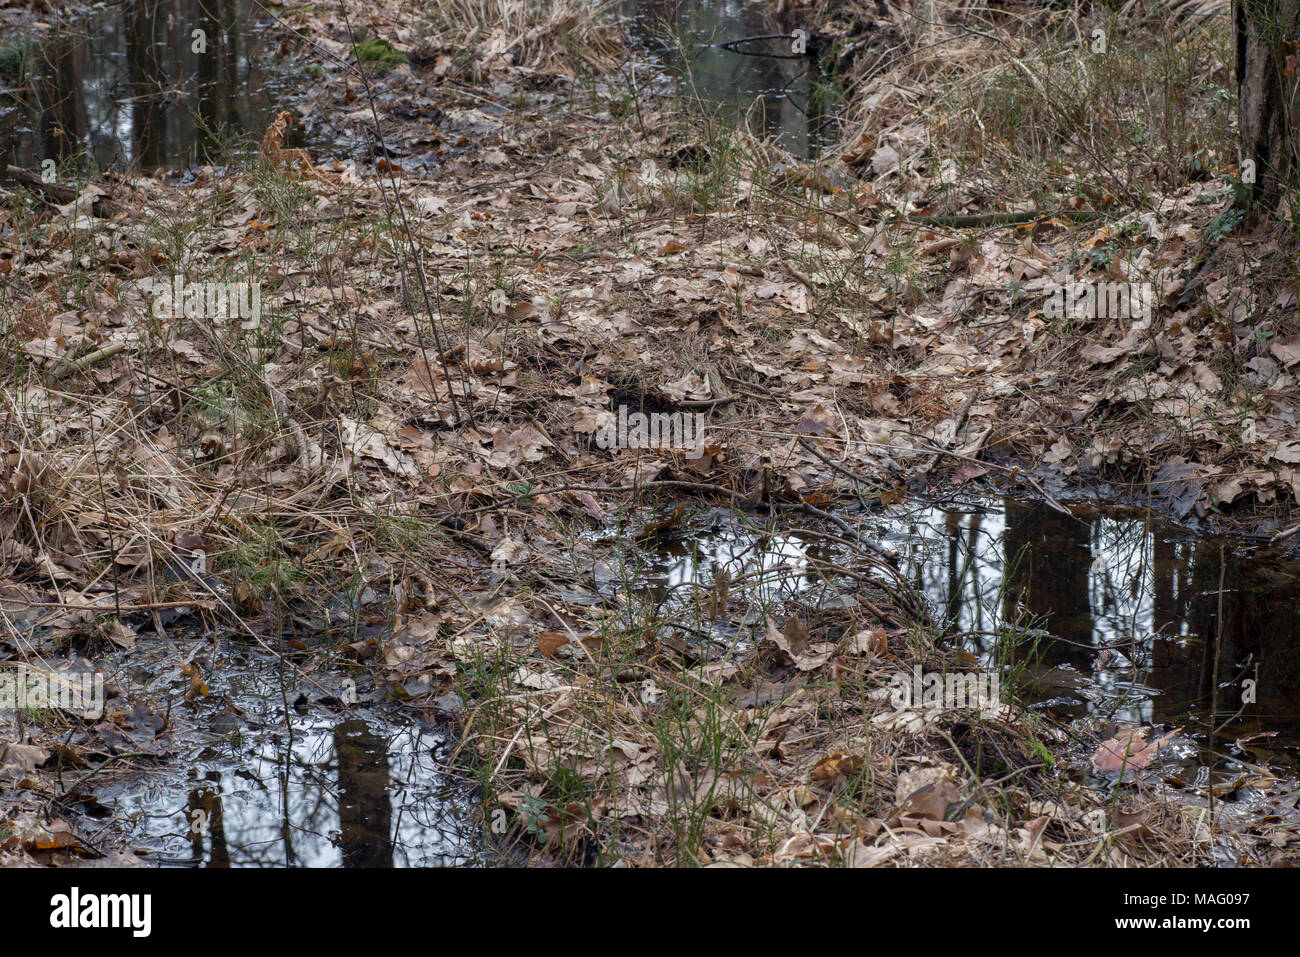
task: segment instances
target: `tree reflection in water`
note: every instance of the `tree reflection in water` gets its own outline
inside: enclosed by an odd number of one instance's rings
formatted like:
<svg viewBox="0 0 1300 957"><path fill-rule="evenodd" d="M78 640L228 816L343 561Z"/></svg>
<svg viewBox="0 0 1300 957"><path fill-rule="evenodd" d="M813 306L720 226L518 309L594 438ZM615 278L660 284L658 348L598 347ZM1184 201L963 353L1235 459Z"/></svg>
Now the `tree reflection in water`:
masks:
<svg viewBox="0 0 1300 957"><path fill-rule="evenodd" d="M264 698L240 697L244 718L240 733L214 748L210 738L191 742L193 775L169 779L166 774L124 779L113 799L122 820L135 822L128 838L160 861L202 867L403 867L476 863L481 853L471 788L446 776L441 750L446 743L442 732L411 723L390 723L362 710L349 717L319 709L291 710L288 731L277 694L268 692Z"/></svg>
<svg viewBox="0 0 1300 957"><path fill-rule="evenodd" d="M220 160L229 154L232 142L243 134L260 135L273 113L273 85L263 68L262 36L253 0L130 0L93 13L81 26L57 31L29 52L14 109L0 124L0 146L8 163L39 170L45 158L101 169L133 167L143 172ZM207 52L196 52L194 30L202 30Z"/></svg>
<svg viewBox="0 0 1300 957"><path fill-rule="evenodd" d="M1224 732L1233 736L1268 730L1279 732L1283 742L1300 742L1300 566L1267 553L1246 554L1222 542L1149 522L1085 509L1074 519L1045 505L1008 501L975 507L915 510L902 525L916 531L893 539L909 557L909 573L937 608L946 610L952 633L977 654L1015 664L1031 695L1072 717L1091 712L1133 721L1188 723L1208 729L1214 685L1219 683L1219 724L1242 707L1242 678L1255 678L1257 698ZM997 633L1009 623L1046 631L1012 648ZM1221 640L1218 675L1214 674L1215 640ZM1219 617L1219 579L1223 573L1222 622Z"/></svg>
<svg viewBox="0 0 1300 957"><path fill-rule="evenodd" d="M717 48L716 44L757 36L789 34L792 28L771 18L769 4L754 0L628 0L622 7L633 23L632 32L639 44L667 53L666 63L681 79L684 90L715 110L723 121L733 125L741 116L748 117L752 131L766 134L795 156L812 158L835 138L825 86L818 82L820 68L812 57L790 59L759 55L763 53L790 54L790 40L771 40L744 46L746 53ZM672 36L685 46L684 57L665 48L665 38Z"/></svg>

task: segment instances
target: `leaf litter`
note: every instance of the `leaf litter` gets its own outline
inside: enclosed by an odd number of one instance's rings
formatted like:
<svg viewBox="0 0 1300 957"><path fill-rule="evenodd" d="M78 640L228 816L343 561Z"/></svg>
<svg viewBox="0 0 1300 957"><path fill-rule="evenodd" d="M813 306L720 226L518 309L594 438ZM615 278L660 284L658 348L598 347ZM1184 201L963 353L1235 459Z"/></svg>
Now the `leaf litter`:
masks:
<svg viewBox="0 0 1300 957"><path fill-rule="evenodd" d="M628 864L1162 863L1200 861L1220 839L1147 787L1124 795L1131 811L1049 768L1044 756L1075 751L1099 772L1144 768L1175 733L1088 745L1006 703L988 713L894 708L882 691L917 664L953 669L918 598L870 543L854 544L851 565L823 571L843 598L835 608L787 598L778 609L742 581L718 586L663 618L618 591L622 551L678 528L691 502L722 503L742 514L801 514L839 540L854 530L818 507L873 492L883 504L940 483L1025 475L1140 477L1181 516L1254 500L1282 515L1300 493L1294 450L1296 335L1280 324L1239 383L1218 372L1217 349L1249 346L1233 272L1246 248L1274 240L1262 222L1232 242L1190 303L1160 309L1158 323L1100 321L1064 336L1032 305L1078 249L1097 252L1126 236L1171 303L1179 254L1208 217L1191 184L1158 199L1159 217L1123 216L1100 230L1063 217L977 235L908 221L934 208L917 200L960 184L960 212L983 212L979 191L928 158L925 129L895 84L866 77L857 94L872 110L831 170L845 189L741 130L706 145L691 114L671 99L648 97L624 114L611 85L584 102L576 73L611 66L623 41L567 4L530 25L503 21L470 44L379 2L368 23L409 59L364 85L336 62L351 50L343 26L306 4L286 4L283 21L313 40L298 52L322 58L322 80L275 119L253 162L176 177L120 177L51 209L11 202L2 214L32 241L2 249L22 374L6 383L0 450L0 606L12 660L102 641L121 650L179 618L204 620L251 641L283 629L286 614L329 623L326 597L358 583L380 598L391 629L345 646L394 698L463 729L457 758L482 773L490 806L510 811L508 841L543 859ZM31 855L81 846L66 819L33 825L31 807L52 795L49 746L6 714L0 741L8 854ZM262 317L158 316L157 291L182 269L187 279L242 277L263 287ZM644 413L704 415L705 439L693 449L602 450L594 441L622 406ZM165 755L173 704L143 696L86 731L102 756ZM291 123L343 144L373 139L370 94L383 119L383 158L284 149ZM958 74L989 67L993 52L973 38L897 68ZM591 533L630 521L642 531L613 550L592 546ZM1128 280L1135 266L1114 256L1089 276ZM184 223L185 243L174 248L152 223ZM208 693L201 671L190 666L186 702ZM900 31L899 9L887 2L876 13ZM409 209L411 233L384 209ZM107 194L123 212L99 216Z"/></svg>

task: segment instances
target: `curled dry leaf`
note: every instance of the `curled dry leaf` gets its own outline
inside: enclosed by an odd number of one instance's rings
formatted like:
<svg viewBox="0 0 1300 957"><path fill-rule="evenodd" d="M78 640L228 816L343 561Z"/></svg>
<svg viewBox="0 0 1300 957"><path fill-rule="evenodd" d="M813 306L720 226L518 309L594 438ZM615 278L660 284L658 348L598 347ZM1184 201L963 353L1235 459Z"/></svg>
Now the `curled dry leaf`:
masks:
<svg viewBox="0 0 1300 957"><path fill-rule="evenodd" d="M44 763L49 756L49 752L38 746L13 742L0 745L0 776L13 776L22 774L32 771L38 766Z"/></svg>
<svg viewBox="0 0 1300 957"><path fill-rule="evenodd" d="M896 799L901 815L917 818L941 821L945 819L948 806L961 801L961 795L951 779L949 769L941 767L928 767L905 772L900 775L896 788Z"/></svg>
<svg viewBox="0 0 1300 957"><path fill-rule="evenodd" d="M0 454L0 501L10 500L23 496L29 496L40 491L48 485L50 480L47 457L27 450L15 450Z"/></svg>
<svg viewBox="0 0 1300 957"><path fill-rule="evenodd" d="M834 750L824 757L810 770L810 779L815 782L824 783L829 783L841 778L849 777L861 771L864 765L864 759L859 755L845 755L842 751Z"/></svg>
<svg viewBox="0 0 1300 957"><path fill-rule="evenodd" d="M412 476L416 474L414 463L408 455L392 447L381 433L375 429L344 416L340 416L340 433L344 447L349 451L354 458L364 457L381 463L394 474Z"/></svg>
<svg viewBox="0 0 1300 957"><path fill-rule="evenodd" d="M508 538L501 541L493 550L490 555L490 559L494 564L501 563L508 565L519 564L525 560L529 553L528 545L518 539Z"/></svg>
<svg viewBox="0 0 1300 957"><path fill-rule="evenodd" d="M836 652L838 646L832 642L809 642L806 627L796 616L792 616L781 630L777 629L775 622L769 618L766 623L766 632L761 644L770 650L775 649L776 657L789 664L793 664L801 671L810 671L821 667L827 663Z"/></svg>
<svg viewBox="0 0 1300 957"><path fill-rule="evenodd" d="M901 845L892 843L881 846L873 846L868 844L863 840L859 839L849 844L844 851L844 863L846 867L859 868L874 867L884 863L904 849Z"/></svg>
<svg viewBox="0 0 1300 957"><path fill-rule="evenodd" d="M884 627L878 627L872 630L859 632L853 637L851 647L854 654L882 657L888 653L888 638Z"/></svg>
<svg viewBox="0 0 1300 957"><path fill-rule="evenodd" d="M34 852L69 849L77 850L82 847L71 825L65 820L57 818L46 823L39 820L33 815L25 815L11 823L0 838L0 848L9 849L21 849Z"/></svg>
<svg viewBox="0 0 1300 957"><path fill-rule="evenodd" d="M786 622L782 630L782 635L786 639L785 650L794 656L801 655L808 645L808 635L807 628L797 616L792 616Z"/></svg>
<svg viewBox="0 0 1300 957"><path fill-rule="evenodd" d="M570 640L566 633L551 631L542 631L538 637L538 643L539 651L543 657L550 658L555 656L561 648L568 644Z"/></svg>
<svg viewBox="0 0 1300 957"><path fill-rule="evenodd" d="M563 686L563 682L554 676L534 671L529 668L518 668L513 676L516 683L530 689L545 691L555 689Z"/></svg>
<svg viewBox="0 0 1300 957"><path fill-rule="evenodd" d="M109 623L104 632L106 638L120 648L129 650L134 647L136 640L136 634L131 626L119 619Z"/></svg>
<svg viewBox="0 0 1300 957"><path fill-rule="evenodd" d="M1046 860L1046 855L1041 847L1044 830L1051 819L1050 815L1043 815L1016 829L1017 849L1029 860Z"/></svg>

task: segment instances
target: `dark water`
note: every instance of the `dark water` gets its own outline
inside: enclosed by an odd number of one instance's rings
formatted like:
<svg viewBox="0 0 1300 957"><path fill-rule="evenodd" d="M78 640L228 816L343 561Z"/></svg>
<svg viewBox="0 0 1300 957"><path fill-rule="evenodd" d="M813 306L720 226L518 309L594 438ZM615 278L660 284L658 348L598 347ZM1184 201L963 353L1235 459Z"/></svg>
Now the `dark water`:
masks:
<svg viewBox="0 0 1300 957"><path fill-rule="evenodd" d="M308 68L285 57L268 35L272 17L250 0L129 0L107 4L78 21L59 20L48 32L0 41L0 150L4 161L33 171L70 164L84 171L136 168L146 173L226 160L248 143L255 148L269 122L287 102L288 94L312 82ZM677 77L684 92L706 104L729 126L745 116L752 130L770 135L800 158L814 156L834 140L835 130L829 114L837 103L814 58L781 59L766 54L790 54L790 40L767 40L724 50L716 44L769 34L789 34L794 27L771 20L763 0L628 0L622 8L638 41ZM285 146L308 145L296 128L291 128Z"/></svg>
<svg viewBox="0 0 1300 957"><path fill-rule="evenodd" d="M174 729L166 739L167 759L155 770L134 771L95 788L95 797L113 815L105 823L84 822L88 834L107 824L148 863L197 867L391 867L465 865L481 861L481 829L471 786L446 772L451 742L446 731L376 706L344 707L310 681L296 681L290 671L283 694L275 660L259 652L241 650L223 658L212 670L211 695L174 709ZM167 652L136 649L130 662L137 672L165 662ZM315 679L336 696L342 693L339 677Z"/></svg>
<svg viewBox="0 0 1300 957"><path fill-rule="evenodd" d="M1243 681L1253 680L1256 698L1226 730L1225 736L1275 731L1280 742L1300 743L1300 564L1277 553L1093 508L1076 508L1077 517L1065 516L1045 505L1006 501L996 505L923 512L896 533L897 547L909 557L911 576L952 622L955 632L998 631L1013 623L1031 632L1004 660L1024 667L1022 678L1033 699L1051 701L1053 710L1076 717L1092 711L1126 720L1209 725L1216 684L1218 689L1217 725L1242 709ZM984 658L993 655L999 637L975 634L962 637L958 642Z"/></svg>
<svg viewBox="0 0 1300 957"><path fill-rule="evenodd" d="M895 549L902 569L947 628L947 644L1000 667L1024 702L1062 721L1119 721L1185 729L1159 763L1158 775L1193 803L1230 792L1268 767L1277 787L1243 789L1244 798L1222 805L1223 820L1273 815L1300 824L1291 783L1300 775L1300 564L1274 553L1148 521L1140 515L1075 505L1072 517L1043 506L1005 499L856 516L878 541ZM150 862L174 866L363 866L476 865L487 860L474 788L448 769L453 738L365 695L354 708L341 705L344 675L324 669L311 678L280 671L273 655L235 647L208 667L211 694L176 707L159 766L101 779L93 791L105 819L80 823L92 840L103 826ZM747 596L748 618L705 634L733 643L786 601L826 607L852 599L823 569L853 562L839 548L795 531L768 532L714 509L660 536L622 549L627 568L605 571L606 601L622 581L642 598L674 609L660 622L665 634L691 603L695 583L711 583L724 568L734 581L731 597ZM181 701L189 681L175 667L175 648L139 646L123 660L137 678L130 700ZM1243 701L1246 680L1254 681L1254 702Z"/></svg>
<svg viewBox="0 0 1300 957"><path fill-rule="evenodd" d="M1028 703L1065 720L1084 718L1180 725L1203 740L1211 728L1226 724L1216 735L1218 745L1262 733L1251 748L1268 750L1285 765L1300 761L1300 563L1267 549L1209 537L1144 519L1142 515L1077 505L1069 517L1047 506L1006 499L864 517L864 526L899 554L903 573L927 599L938 620L948 625L949 644L983 661L999 663ZM754 596L761 603L802 596L825 583L808 561L831 562L824 545L787 535L764 535L721 521L656 545L638 574L648 595L666 602L687 582L711 582L723 567L731 577L777 568Z"/></svg>
<svg viewBox="0 0 1300 957"><path fill-rule="evenodd" d="M785 58L773 54L791 55L791 41L782 39L735 43L751 37L791 34L795 25L776 21L768 14L774 5L762 0L629 0L622 7L632 22L634 36L656 53L678 79L682 92L707 104L723 122L733 125L743 116L753 132L766 134L794 156L810 159L834 144L837 132L832 114L838 102L815 57ZM722 43L732 44L731 50L720 47Z"/></svg>
<svg viewBox="0 0 1300 957"><path fill-rule="evenodd" d="M241 138L260 146L260 136L281 105L280 93L304 79L287 63L276 60L266 38L267 14L249 0L129 0L101 7L82 21L60 21L30 42L18 37L0 45L9 52L0 61L9 67L0 77L6 94L0 97L0 148L6 162L37 171L48 158L60 166L69 162L83 169L138 168L146 173L227 158Z"/></svg>

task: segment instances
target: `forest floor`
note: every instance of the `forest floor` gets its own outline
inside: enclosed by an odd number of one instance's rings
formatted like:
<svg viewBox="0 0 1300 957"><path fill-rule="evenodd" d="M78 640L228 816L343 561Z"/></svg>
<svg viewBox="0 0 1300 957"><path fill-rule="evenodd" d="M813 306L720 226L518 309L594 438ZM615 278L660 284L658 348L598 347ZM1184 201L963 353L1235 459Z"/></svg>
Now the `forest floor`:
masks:
<svg viewBox="0 0 1300 957"><path fill-rule="evenodd" d="M980 670L937 643L942 628L885 551L858 532L848 507L881 508L939 487L1011 486L1055 503L1069 486L1106 480L1180 518L1242 523L1263 534L1292 527L1300 483L1294 235L1264 216L1224 221L1231 186L1230 37L1212 23L1157 44L1108 19L1112 56L1090 52L1069 13L1009 7L978 28L914 23L888 2L856 16L838 3L819 22L857 78L851 141L839 158L809 165L653 87L613 32L573 5L498 29L427 20L388 0L367 5L363 33L392 43L391 63L357 72L344 19L295 0L278 7L285 50L317 69L311 84L239 163L159 176L105 175L62 202L15 184L1 207L0 644L11 662L86 663L154 637L177 643L176 667L144 693L116 673L98 724L55 712L0 715L0 853L17 862L91 860L75 811L104 766L120 775L206 695L212 632L263 643L293 632L293 661L328 653L368 691L459 728L458 759L480 778L488 839L543 861L638 864L1184 864L1289 860L1300 819L1276 808L1288 785L1249 761L1249 786L1276 798L1235 823L1144 772L1178 736L1112 724L1059 725L1008 700L974 708L901 707L890 700L893 676ZM833 547L833 601L769 592L761 575L647 604L625 556L720 505L753 527L774 516ZM1151 282L1158 297L1150 317L1045 317L1043 291L1051 281ZM619 409L704 417L703 439L687 450L601 448ZM173 282L259 282L261 316L228 318L157 306ZM1024 225L946 226L924 217L1039 211ZM1089 787L1066 768L1078 764L1120 786Z"/></svg>

